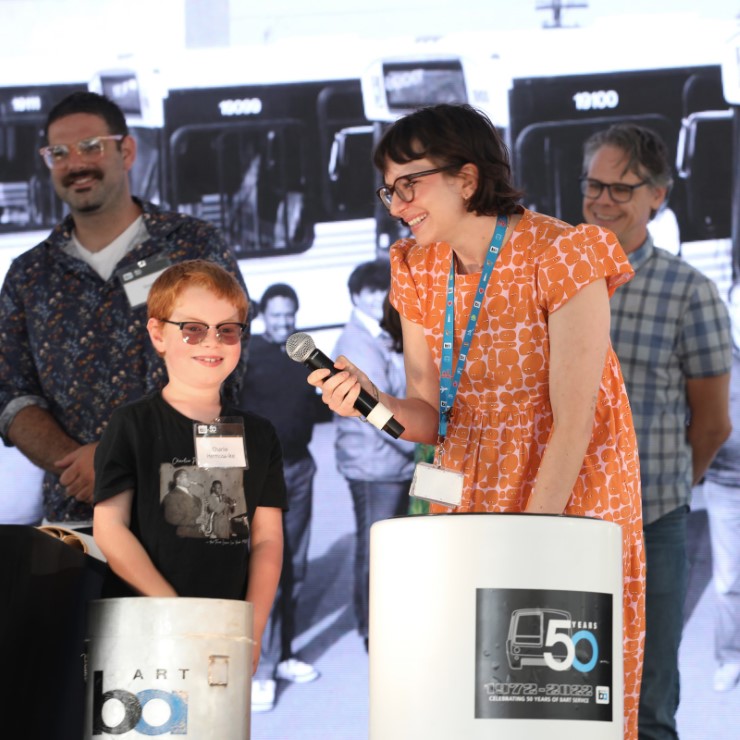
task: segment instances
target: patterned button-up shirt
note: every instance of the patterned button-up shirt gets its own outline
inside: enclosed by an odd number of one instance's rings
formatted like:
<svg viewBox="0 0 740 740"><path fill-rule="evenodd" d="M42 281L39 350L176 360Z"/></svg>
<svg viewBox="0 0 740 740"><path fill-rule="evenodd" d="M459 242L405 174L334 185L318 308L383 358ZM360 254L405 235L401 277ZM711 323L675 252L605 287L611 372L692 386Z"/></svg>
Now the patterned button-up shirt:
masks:
<svg viewBox="0 0 740 740"><path fill-rule="evenodd" d="M712 377L728 373L731 367L731 338L728 312L713 282L681 259L655 246L649 236L645 243L627 257L636 273L632 280L619 288L611 299L611 338L622 369L632 410L639 451L644 525L648 524L690 502L692 475L692 452L687 440L688 407L686 383L687 379Z"/></svg>
<svg viewBox="0 0 740 740"><path fill-rule="evenodd" d="M106 282L86 263L63 250L72 237L73 222L70 216L54 229L46 240L14 260L6 276L0 295L0 435L8 446L7 430L18 411L32 403L47 409L70 437L82 444L98 441L113 408L159 389L166 383L166 369L151 345L146 328L146 305L131 308L120 280L115 273ZM123 257L115 269L133 265L138 261L162 254L172 263L199 258L216 262L244 282L235 260L223 238L212 225L183 214L162 211L151 203L136 201L142 208L148 238ZM91 520L93 508L66 496L57 476L46 473L43 484L44 514L51 522ZM246 360L245 356L225 385L224 395L234 402Z"/></svg>

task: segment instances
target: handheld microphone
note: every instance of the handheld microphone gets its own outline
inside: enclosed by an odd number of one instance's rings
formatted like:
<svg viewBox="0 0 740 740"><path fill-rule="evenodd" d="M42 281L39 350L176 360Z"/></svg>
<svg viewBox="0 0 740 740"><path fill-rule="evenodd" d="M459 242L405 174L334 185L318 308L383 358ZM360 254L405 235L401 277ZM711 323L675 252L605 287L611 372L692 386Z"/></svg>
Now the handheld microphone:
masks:
<svg viewBox="0 0 740 740"><path fill-rule="evenodd" d="M289 357L297 362L301 362L311 369L329 369L331 376L340 372L334 365L332 360L315 347L313 339L307 333L299 332L288 337L286 344L286 351ZM404 427L395 419L387 408L362 388L359 395L354 404L354 408L360 412L373 426L387 433L394 438L398 438L404 431Z"/></svg>

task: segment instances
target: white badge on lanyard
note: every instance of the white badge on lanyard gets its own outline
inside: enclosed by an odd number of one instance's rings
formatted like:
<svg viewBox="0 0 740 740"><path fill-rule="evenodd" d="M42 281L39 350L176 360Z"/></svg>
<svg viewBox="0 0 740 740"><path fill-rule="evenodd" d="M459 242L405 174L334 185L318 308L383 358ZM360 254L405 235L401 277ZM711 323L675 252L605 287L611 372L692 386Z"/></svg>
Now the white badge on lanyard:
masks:
<svg viewBox="0 0 740 740"><path fill-rule="evenodd" d="M442 444L438 446L437 462L433 464L420 462L416 465L409 493L410 496L451 507L456 507L460 505L462 497L464 477L462 473L444 468L441 463L442 459Z"/></svg>
<svg viewBox="0 0 740 740"><path fill-rule="evenodd" d="M249 469L244 436L244 426L242 417L225 417L208 424L196 422L193 425L196 460L197 467L208 468L240 468Z"/></svg>
<svg viewBox="0 0 740 740"><path fill-rule="evenodd" d="M143 259L130 266L117 270L116 274L124 288L130 307L135 308L146 303L150 289L155 280L171 265L171 261L164 254L157 254L147 259Z"/></svg>

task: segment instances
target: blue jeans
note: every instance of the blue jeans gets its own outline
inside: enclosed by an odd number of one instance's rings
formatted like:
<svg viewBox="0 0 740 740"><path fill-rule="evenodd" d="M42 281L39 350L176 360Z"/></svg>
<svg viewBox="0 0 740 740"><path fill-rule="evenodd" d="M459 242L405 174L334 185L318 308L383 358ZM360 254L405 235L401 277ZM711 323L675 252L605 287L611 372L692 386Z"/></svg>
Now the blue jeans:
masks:
<svg viewBox="0 0 740 740"><path fill-rule="evenodd" d="M289 510L283 513L284 546L281 576L273 606L263 634L261 656L255 678L261 680L273 678L278 663L292 656L292 642L296 634L295 614L300 591L306 576L312 507L313 482L317 467L311 455L301 460L283 463Z"/></svg>
<svg viewBox="0 0 740 740"><path fill-rule="evenodd" d="M678 738L675 717L679 702L679 678L678 655L683 626L684 604L687 590L688 572L686 533L688 507L683 506L644 527L644 539L646 554L646 641L638 720L640 740L674 740Z"/></svg>
<svg viewBox="0 0 740 740"><path fill-rule="evenodd" d="M357 529L354 574L354 605L358 631L361 637L367 638L369 631L369 539L371 525L378 521L406 513L408 506L408 492L412 481L394 482L348 480L353 502Z"/></svg>

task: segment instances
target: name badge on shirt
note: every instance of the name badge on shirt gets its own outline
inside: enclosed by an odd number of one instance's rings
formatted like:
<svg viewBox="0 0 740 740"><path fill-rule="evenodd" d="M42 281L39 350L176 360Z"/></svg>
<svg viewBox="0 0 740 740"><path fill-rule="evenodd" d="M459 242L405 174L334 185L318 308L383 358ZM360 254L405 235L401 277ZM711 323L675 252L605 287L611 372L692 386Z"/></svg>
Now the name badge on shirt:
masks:
<svg viewBox="0 0 740 740"><path fill-rule="evenodd" d="M208 424L197 422L193 425L196 460L197 467L208 468L238 468L249 469L245 445L243 420L239 417L225 417Z"/></svg>
<svg viewBox="0 0 740 740"><path fill-rule="evenodd" d="M122 284L131 307L135 308L146 303L151 286L160 274L172 264L168 257L162 254L158 254L138 261L133 265L120 269L115 272Z"/></svg>
<svg viewBox="0 0 740 740"><path fill-rule="evenodd" d="M416 465L409 493L410 496L451 507L456 507L460 505L462 497L464 475L459 472L446 469L438 465L420 462Z"/></svg>

